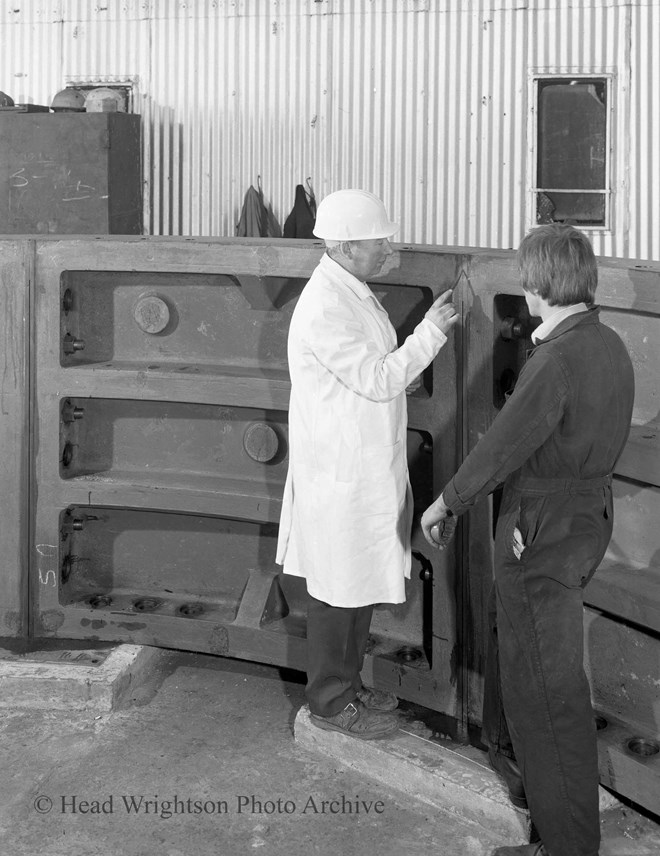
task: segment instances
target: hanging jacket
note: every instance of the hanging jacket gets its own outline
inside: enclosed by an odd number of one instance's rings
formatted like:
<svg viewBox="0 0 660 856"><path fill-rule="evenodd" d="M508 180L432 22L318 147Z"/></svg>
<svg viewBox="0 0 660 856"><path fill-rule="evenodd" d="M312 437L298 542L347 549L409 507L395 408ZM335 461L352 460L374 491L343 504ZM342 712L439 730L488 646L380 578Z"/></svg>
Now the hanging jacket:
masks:
<svg viewBox="0 0 660 856"><path fill-rule="evenodd" d="M282 237L281 229L270 204L266 206L260 180L257 189L251 185L246 193L239 221L236 226L236 237L271 237L278 238Z"/></svg>
<svg viewBox="0 0 660 856"><path fill-rule="evenodd" d="M268 213L263 201L263 195L261 191L254 188L254 186L250 186L245 196L239 221L236 227L236 237L264 237L266 234L266 228Z"/></svg>
<svg viewBox="0 0 660 856"><path fill-rule="evenodd" d="M299 184L296 188L294 205L292 210L285 222L283 236L285 238L314 239L313 230L315 224L316 210L316 205L313 193L308 194L303 185Z"/></svg>

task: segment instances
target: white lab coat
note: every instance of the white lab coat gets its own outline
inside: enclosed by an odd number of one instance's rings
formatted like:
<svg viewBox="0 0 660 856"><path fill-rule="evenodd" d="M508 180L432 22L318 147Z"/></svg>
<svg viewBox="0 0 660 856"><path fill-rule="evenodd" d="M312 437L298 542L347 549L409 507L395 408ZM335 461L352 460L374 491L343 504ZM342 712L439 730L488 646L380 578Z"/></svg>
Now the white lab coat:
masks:
<svg viewBox="0 0 660 856"><path fill-rule="evenodd" d="M405 600L404 577L411 576L410 533L412 514L412 498L408 476L406 435L407 419L406 387L429 365L447 339L434 323L424 318L398 350L395 331L386 313L369 288L325 254L302 292L292 317L288 342L288 358L292 386L289 414L289 467L284 494L276 561L284 566L284 572L305 578L310 595L333 606L356 607L382 602L400 603Z"/></svg>

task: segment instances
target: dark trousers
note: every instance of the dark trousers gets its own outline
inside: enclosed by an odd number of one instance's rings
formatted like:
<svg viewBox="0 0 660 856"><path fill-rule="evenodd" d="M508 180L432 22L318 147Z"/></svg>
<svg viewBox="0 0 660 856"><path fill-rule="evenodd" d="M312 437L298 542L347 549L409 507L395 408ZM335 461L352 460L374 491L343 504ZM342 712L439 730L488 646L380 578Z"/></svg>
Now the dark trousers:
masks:
<svg viewBox="0 0 660 856"><path fill-rule="evenodd" d="M311 713L323 716L331 716L339 712L349 703L355 701L357 691L362 687L360 675L369 634L373 605L354 608L333 607L308 595L307 616L307 679L306 694Z"/></svg>
<svg viewBox="0 0 660 856"><path fill-rule="evenodd" d="M589 687L583 665L583 590L603 556L611 535L612 519L611 488L607 485L582 492L569 485L565 491L547 495L537 492L506 490L497 527L495 554L495 575L490 612L491 624L484 696L483 740L497 751L515 758L520 766L531 817L550 856L597 856L600 844L596 731ZM513 528L519 527L526 547L519 560L513 550Z"/></svg>

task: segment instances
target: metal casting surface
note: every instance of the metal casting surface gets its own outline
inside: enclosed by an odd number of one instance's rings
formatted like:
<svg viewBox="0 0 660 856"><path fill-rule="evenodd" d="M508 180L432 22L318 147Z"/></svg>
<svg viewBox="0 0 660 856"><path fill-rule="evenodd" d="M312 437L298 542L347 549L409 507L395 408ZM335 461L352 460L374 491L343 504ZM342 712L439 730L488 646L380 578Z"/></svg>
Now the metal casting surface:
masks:
<svg viewBox="0 0 660 856"><path fill-rule="evenodd" d="M7 418L0 425L6 479L13 499L1 536L5 563L3 620L14 634L25 634L28 612L33 635L134 642L247 658L305 670L305 594L302 580L282 575L273 558L288 454L286 336L295 301L323 251L315 242L241 240L93 239L3 241L2 283L12 291L15 319L29 304L28 329L15 325L3 373ZM463 517L451 547L440 553L427 550L417 519L496 417L526 357L531 329L511 252L399 248L397 266L371 285L403 340L439 292L457 283L454 299L463 319L453 346L443 350L409 399L408 458L416 511L413 535L414 566L405 604L375 609L364 681L454 718L459 738L480 722L496 495ZM599 298L603 320L621 334L634 360L637 394L632 435L614 476L615 528L609 552L585 594L585 656L596 708L603 783L645 805L660 801L660 729L657 693L660 653L659 532L657 318L660 313L660 270L601 259ZM27 365L32 366L31 400L27 399Z"/></svg>

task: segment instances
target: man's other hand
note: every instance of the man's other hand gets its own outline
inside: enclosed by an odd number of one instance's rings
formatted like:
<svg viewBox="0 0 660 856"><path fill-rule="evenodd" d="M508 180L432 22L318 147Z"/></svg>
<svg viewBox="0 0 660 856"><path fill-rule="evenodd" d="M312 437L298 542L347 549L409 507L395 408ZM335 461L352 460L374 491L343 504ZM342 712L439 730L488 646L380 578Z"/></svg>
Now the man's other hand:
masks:
<svg viewBox="0 0 660 856"><path fill-rule="evenodd" d="M430 507L428 507L421 519L421 526L425 538L430 545L437 549L444 549L450 541L455 529L457 520L445 504L441 494Z"/></svg>

